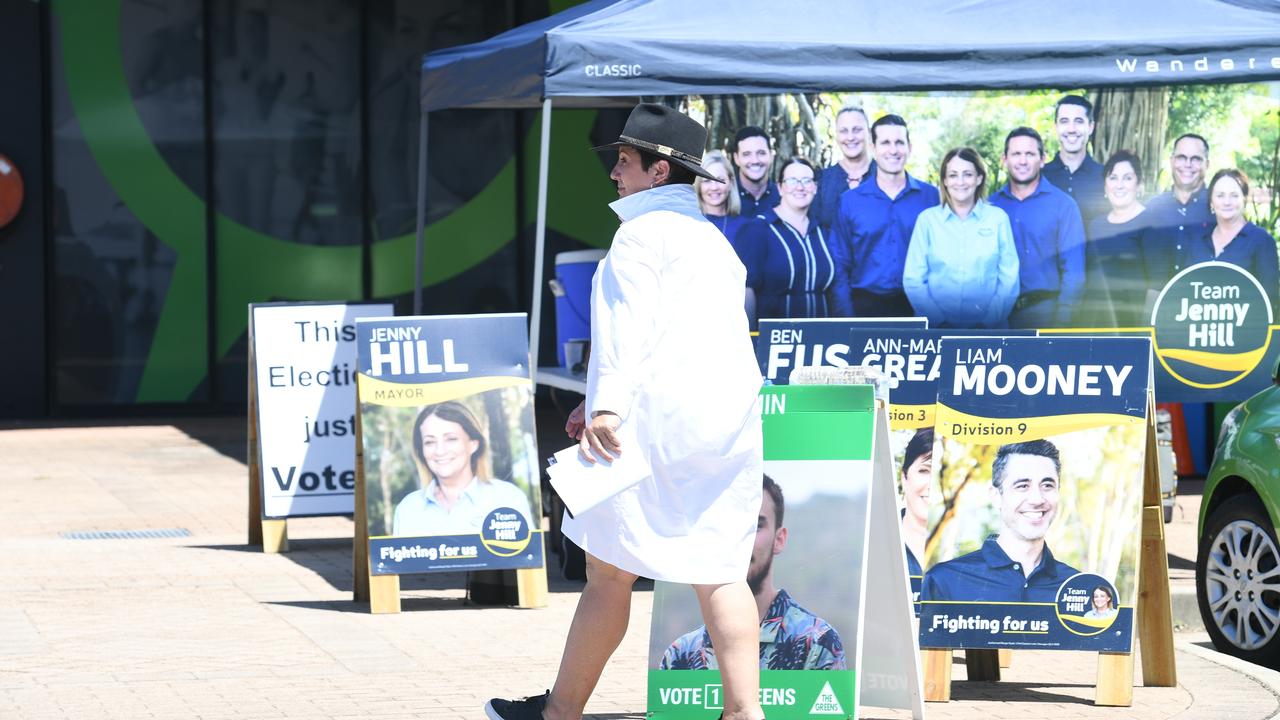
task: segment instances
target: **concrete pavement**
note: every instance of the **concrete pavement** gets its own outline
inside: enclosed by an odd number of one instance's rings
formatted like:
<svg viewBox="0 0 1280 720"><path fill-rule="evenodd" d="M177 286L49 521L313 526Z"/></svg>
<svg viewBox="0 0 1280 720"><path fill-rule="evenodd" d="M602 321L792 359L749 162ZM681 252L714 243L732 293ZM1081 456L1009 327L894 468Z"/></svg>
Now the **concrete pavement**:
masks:
<svg viewBox="0 0 1280 720"><path fill-rule="evenodd" d="M0 719L48 718L479 718L481 702L490 695L540 693L552 679L580 585L553 579L550 606L539 610L478 608L467 603L461 574L402 577L404 613L374 617L351 599L351 521L341 517L290 521L292 553L269 556L245 545L246 483L242 421L218 419L130 427L73 427L0 430L0 455L8 472L0 496ZM1102 708L1091 705L1096 672L1092 654L1019 652L1001 683L955 683L950 704L928 704L930 718L1267 718L1277 714L1280 675L1234 662L1210 650L1197 619L1178 635L1178 688L1137 688L1132 708ZM587 710L598 718L643 718L646 641L652 594L644 587L634 595L631 629ZM1194 513L1185 511L1169 532L1175 574L1194 556ZM72 540L63 534L94 530L189 530L186 538ZM864 708L862 718L903 718L904 712ZM965 677L957 654L956 680Z"/></svg>

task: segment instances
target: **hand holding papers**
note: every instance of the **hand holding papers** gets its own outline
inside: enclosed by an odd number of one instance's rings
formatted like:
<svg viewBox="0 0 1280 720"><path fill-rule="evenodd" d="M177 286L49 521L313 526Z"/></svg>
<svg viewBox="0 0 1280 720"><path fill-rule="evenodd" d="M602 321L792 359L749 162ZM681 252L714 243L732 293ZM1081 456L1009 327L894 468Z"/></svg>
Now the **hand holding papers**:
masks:
<svg viewBox="0 0 1280 720"><path fill-rule="evenodd" d="M611 463L598 460L594 463L584 460L579 453L579 446L575 445L555 453L547 470L552 485L563 501L571 516L581 514L618 493L634 485L652 474L647 455L638 441L634 426L624 422L616 431L622 451Z"/></svg>

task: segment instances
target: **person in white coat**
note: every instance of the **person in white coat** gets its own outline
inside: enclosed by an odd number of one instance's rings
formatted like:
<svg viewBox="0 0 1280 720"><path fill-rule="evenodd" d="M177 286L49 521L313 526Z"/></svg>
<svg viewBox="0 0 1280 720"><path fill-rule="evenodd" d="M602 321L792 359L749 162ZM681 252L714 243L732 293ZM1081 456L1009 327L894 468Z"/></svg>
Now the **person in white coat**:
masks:
<svg viewBox="0 0 1280 720"><path fill-rule="evenodd" d="M610 205L622 222L592 282L592 344L586 399L571 415L565 427L586 459L607 463L625 453L644 453L653 475L580 515L563 519L563 533L587 552L587 582L579 601L553 688L543 695L517 700L492 699L484 708L490 720L555 720L579 718L608 660L626 633L633 582L640 576L693 585L718 656L726 720L758 720L764 716L759 701L759 613L746 579L761 503L763 459L758 393L761 385L744 309L745 269L727 239L700 213L692 183L695 175L713 179L699 166L707 131L695 120L662 105L640 104L633 110L617 143L618 159L611 173L621 199ZM635 440L625 445L618 440L622 425Z"/></svg>

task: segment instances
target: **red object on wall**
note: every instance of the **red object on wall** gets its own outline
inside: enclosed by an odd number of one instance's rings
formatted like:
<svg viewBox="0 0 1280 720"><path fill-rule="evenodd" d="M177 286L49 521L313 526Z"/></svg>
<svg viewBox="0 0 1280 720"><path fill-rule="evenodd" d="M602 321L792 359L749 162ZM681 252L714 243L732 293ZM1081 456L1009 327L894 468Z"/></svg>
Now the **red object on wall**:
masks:
<svg viewBox="0 0 1280 720"><path fill-rule="evenodd" d="M16 166L9 157L0 153L0 228L4 228L15 219L20 210L24 196L24 187L21 175Z"/></svg>

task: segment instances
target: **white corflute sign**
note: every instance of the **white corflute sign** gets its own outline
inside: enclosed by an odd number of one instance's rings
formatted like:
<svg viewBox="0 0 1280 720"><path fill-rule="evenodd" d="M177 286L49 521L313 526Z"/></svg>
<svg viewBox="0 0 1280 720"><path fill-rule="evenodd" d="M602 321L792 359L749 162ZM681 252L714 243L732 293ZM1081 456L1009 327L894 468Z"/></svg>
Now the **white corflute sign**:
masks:
<svg viewBox="0 0 1280 720"><path fill-rule="evenodd" d="M250 305L250 336L253 380L250 390L255 399L264 518L352 514L355 485L355 422L356 372L355 319L393 315L395 309L389 304L294 303L266 303Z"/></svg>

